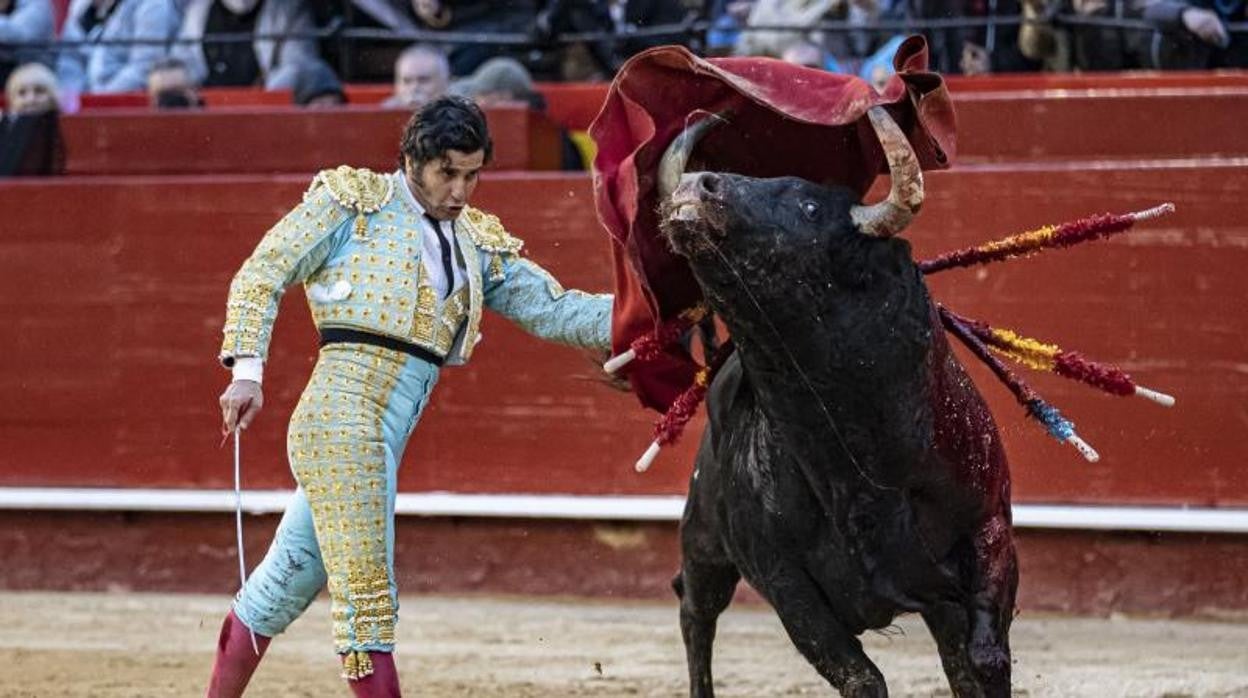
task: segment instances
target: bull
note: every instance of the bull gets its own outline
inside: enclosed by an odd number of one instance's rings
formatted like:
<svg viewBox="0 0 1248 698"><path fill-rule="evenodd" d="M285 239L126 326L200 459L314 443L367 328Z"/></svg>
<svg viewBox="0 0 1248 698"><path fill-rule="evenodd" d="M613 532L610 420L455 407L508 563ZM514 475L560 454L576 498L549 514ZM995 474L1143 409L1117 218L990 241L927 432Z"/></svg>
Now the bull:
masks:
<svg viewBox="0 0 1248 698"><path fill-rule="evenodd" d="M697 456L680 529L682 565L674 581L693 697L713 697L711 658L717 620L742 577L774 608L795 647L843 696L886 696L885 678L864 652L858 634L888 626L902 613L919 612L936 641L945 674L956 696L1009 696L1010 689L1009 633L1018 578L1011 523L1008 467L998 432L987 407L948 344L908 242L896 236L915 214L923 198L922 176L913 150L884 107L867 112L889 164L892 185L887 200L865 206L851 190L790 177L761 179L725 173L684 171L698 139L714 118L697 123L674 141L660 165L661 229L676 253L686 258L708 302L730 331L737 350L716 375L707 393L708 422Z"/></svg>

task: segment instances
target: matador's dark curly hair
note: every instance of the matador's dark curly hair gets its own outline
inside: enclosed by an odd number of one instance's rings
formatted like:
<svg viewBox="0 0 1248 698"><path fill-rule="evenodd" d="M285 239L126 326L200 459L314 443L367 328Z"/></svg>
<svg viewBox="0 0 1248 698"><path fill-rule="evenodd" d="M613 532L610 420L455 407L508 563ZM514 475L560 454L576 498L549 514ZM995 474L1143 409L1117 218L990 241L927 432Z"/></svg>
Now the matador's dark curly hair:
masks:
<svg viewBox="0 0 1248 698"><path fill-rule="evenodd" d="M429 103L418 110L407 123L400 143L399 166L403 168L405 156L418 168L430 161L442 158L450 149L472 154L483 149L487 165L492 160L492 142L483 112L473 101L457 96L445 96Z"/></svg>

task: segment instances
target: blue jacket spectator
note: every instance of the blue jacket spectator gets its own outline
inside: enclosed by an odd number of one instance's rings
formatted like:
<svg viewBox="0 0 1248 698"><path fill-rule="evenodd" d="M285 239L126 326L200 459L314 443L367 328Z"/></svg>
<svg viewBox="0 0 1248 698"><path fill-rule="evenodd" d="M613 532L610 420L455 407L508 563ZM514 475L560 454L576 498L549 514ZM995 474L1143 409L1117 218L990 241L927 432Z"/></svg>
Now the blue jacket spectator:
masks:
<svg viewBox="0 0 1248 698"><path fill-rule="evenodd" d="M62 89L72 93L90 92L101 93L143 90L151 64L168 54L168 44L149 43L125 44L93 44L99 41L121 41L132 40L169 42L176 36L179 19L173 0L72 0L61 34L62 41L88 43L61 47L56 66Z"/></svg>
<svg viewBox="0 0 1248 698"><path fill-rule="evenodd" d="M262 85L268 89L284 89L292 87L300 65L320 61L315 39L309 37L316 29L311 7L303 0L189 0L179 38L199 40L208 35L226 33L250 33L260 36L303 34L304 38L273 39L259 38L249 43L218 43L208 40L201 43L179 43L173 54L185 63L196 81L205 86L231 86Z"/></svg>
<svg viewBox="0 0 1248 698"><path fill-rule="evenodd" d="M1162 34L1152 45L1152 67L1159 69L1207 69L1248 67L1248 34L1228 32L1227 25L1248 21L1248 3L1243 0L1143 0L1142 17L1159 24Z"/></svg>
<svg viewBox="0 0 1248 698"><path fill-rule="evenodd" d="M39 62L52 65L52 53L47 48L15 47L7 45L15 43L51 42L55 34L53 9L50 0L0 0L0 84L7 81L9 74L19 65L30 62Z"/></svg>

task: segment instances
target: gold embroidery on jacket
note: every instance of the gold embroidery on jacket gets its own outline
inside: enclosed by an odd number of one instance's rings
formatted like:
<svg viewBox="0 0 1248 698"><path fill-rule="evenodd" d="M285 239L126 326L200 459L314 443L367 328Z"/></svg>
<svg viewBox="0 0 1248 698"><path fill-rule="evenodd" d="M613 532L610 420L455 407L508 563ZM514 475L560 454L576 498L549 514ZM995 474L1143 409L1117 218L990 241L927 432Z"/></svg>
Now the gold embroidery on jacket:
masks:
<svg viewBox="0 0 1248 698"><path fill-rule="evenodd" d="M489 269L491 281L503 281L503 255L518 255L524 245L523 241L509 234L496 216L468 206L460 217L468 223L465 227L474 244L481 249L491 254Z"/></svg>
<svg viewBox="0 0 1248 698"><path fill-rule="evenodd" d="M391 176L376 173L364 168L352 168L344 165L334 169L321 171L314 182L322 183L336 201L343 206L357 212L352 234L357 240L368 241L368 217L377 212L390 200L394 193L393 180Z"/></svg>
<svg viewBox="0 0 1248 698"><path fill-rule="evenodd" d="M314 252L328 254L328 248L323 246L330 234L345 220L346 214L315 180L304 196L304 202L291 211L266 233L252 254L239 269L231 283L226 312L220 356L227 365L237 356L267 356L270 337L279 302L286 286L295 281L301 264Z"/></svg>

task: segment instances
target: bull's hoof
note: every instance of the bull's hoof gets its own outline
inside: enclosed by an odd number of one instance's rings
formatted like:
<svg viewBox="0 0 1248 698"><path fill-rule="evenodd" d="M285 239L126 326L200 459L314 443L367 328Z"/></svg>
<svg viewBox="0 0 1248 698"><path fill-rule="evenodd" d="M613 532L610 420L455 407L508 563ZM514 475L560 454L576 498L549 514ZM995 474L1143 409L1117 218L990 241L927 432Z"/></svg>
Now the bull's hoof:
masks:
<svg viewBox="0 0 1248 698"><path fill-rule="evenodd" d="M887 698L888 694L887 686L882 679L875 677L848 680L841 689L841 695L847 698Z"/></svg>

